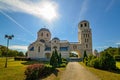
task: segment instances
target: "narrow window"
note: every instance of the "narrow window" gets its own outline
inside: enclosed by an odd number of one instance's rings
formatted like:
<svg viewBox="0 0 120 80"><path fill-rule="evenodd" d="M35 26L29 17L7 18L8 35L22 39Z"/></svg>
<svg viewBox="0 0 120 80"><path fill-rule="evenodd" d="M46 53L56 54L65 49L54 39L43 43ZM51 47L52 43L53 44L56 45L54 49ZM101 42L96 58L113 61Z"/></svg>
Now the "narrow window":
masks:
<svg viewBox="0 0 120 80"><path fill-rule="evenodd" d="M85 33L84 36L85 38Z"/></svg>
<svg viewBox="0 0 120 80"><path fill-rule="evenodd" d="M43 36L43 33L41 33L41 36Z"/></svg>
<svg viewBox="0 0 120 80"><path fill-rule="evenodd" d="M88 36L89 38L89 33Z"/></svg>
<svg viewBox="0 0 120 80"><path fill-rule="evenodd" d="M88 44L86 44L86 48L88 48Z"/></svg>
<svg viewBox="0 0 120 80"><path fill-rule="evenodd" d="M83 24L81 24L81 27L83 27Z"/></svg>
<svg viewBox="0 0 120 80"><path fill-rule="evenodd" d="M38 52L40 52L40 45L38 48Z"/></svg>
<svg viewBox="0 0 120 80"><path fill-rule="evenodd" d="M87 43L89 41L87 38Z"/></svg>
<svg viewBox="0 0 120 80"><path fill-rule="evenodd" d="M47 38L49 36L47 32Z"/></svg>
<svg viewBox="0 0 120 80"><path fill-rule="evenodd" d="M85 28L87 25L85 22L84 24Z"/></svg>

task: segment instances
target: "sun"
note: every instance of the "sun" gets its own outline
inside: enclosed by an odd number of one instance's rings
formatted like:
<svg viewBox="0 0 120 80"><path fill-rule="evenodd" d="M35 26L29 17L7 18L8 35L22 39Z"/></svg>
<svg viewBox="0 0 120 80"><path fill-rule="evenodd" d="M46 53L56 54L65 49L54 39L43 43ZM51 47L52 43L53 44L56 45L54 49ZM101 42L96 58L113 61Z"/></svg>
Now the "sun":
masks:
<svg viewBox="0 0 120 80"><path fill-rule="evenodd" d="M56 19L57 17L58 19L57 6L57 5L52 2L42 2L40 10L40 14L42 18L50 22Z"/></svg>

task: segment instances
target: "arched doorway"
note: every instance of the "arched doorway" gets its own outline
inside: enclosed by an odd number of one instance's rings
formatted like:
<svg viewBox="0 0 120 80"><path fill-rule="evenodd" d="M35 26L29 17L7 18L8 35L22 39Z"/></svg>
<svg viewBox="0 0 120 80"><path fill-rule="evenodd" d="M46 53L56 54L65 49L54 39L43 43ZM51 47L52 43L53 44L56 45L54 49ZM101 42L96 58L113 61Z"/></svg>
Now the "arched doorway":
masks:
<svg viewBox="0 0 120 80"><path fill-rule="evenodd" d="M51 55L51 53L45 53L45 58L50 59Z"/></svg>
<svg viewBox="0 0 120 80"><path fill-rule="evenodd" d="M74 51L70 51L69 57L71 58L72 57L81 58L82 57L82 53L81 55L80 51L76 51L78 50Z"/></svg>
<svg viewBox="0 0 120 80"><path fill-rule="evenodd" d="M69 57L69 61L75 62L74 61L76 62L77 60L77 62L82 61L82 53L81 55L80 51L76 51L78 50L74 51L70 51Z"/></svg>

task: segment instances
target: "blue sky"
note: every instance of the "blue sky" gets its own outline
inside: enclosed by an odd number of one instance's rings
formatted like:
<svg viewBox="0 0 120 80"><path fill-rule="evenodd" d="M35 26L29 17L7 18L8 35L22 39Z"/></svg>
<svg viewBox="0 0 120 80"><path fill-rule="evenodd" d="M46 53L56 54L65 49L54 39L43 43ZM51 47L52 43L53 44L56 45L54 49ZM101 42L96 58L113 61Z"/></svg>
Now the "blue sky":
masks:
<svg viewBox="0 0 120 80"><path fill-rule="evenodd" d="M39 29L44 27L44 26L50 30L52 34L52 37L58 37L62 40L67 40L71 42L77 42L78 40L78 23L83 20L87 20L90 22L90 26L92 30L93 49L96 49L100 51L110 46L115 47L117 47L120 42L120 0L0 0L0 45L6 45L6 40L4 37L5 34L9 34L9 35L13 34L15 37L10 41L10 45L9 48L14 49L25 51L27 50L27 46L31 43L36 40L37 36L37 33Z"/></svg>

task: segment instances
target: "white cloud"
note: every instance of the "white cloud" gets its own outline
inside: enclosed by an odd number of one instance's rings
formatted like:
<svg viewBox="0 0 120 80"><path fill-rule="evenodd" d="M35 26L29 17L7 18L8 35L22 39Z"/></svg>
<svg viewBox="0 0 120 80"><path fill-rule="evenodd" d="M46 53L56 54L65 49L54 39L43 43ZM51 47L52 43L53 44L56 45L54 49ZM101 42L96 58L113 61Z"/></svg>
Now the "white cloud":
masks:
<svg viewBox="0 0 120 80"><path fill-rule="evenodd" d="M37 17L41 19L43 19L49 22L55 20L57 17L58 19L57 7L58 7L57 3L56 3L51 0L43 0L39 1L35 2L37 1L25 0L0 0L0 9L3 10L10 12L19 12L29 14Z"/></svg>
<svg viewBox="0 0 120 80"><path fill-rule="evenodd" d="M95 48L99 49L104 49L110 47L108 46L99 46Z"/></svg>
<svg viewBox="0 0 120 80"><path fill-rule="evenodd" d="M117 42L116 45L120 45L120 42Z"/></svg>
<svg viewBox="0 0 120 80"><path fill-rule="evenodd" d="M10 49L22 51L27 51L28 46L18 45L12 45L8 47L10 48Z"/></svg>

